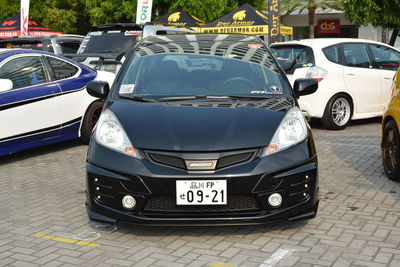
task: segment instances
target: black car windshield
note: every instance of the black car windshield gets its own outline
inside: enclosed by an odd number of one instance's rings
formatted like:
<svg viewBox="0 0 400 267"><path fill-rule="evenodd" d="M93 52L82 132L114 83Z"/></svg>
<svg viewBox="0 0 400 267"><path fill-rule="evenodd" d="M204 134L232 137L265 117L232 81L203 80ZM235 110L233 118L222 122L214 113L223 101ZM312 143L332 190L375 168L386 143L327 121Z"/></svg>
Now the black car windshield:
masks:
<svg viewBox="0 0 400 267"><path fill-rule="evenodd" d="M253 96L266 97L275 96L280 97L289 94L287 86L280 73L268 50L259 44L241 42L237 43L225 42L215 43L211 42L203 43L173 43L141 45L136 50L134 54L127 63L121 76L122 78L117 87L120 96L138 96L156 99L181 96Z"/></svg>
<svg viewBox="0 0 400 267"><path fill-rule="evenodd" d="M96 53L118 53L127 52L135 46L137 41L137 37L141 35L141 31L121 31L115 30L117 31L107 31L109 32L101 31L89 32L83 41L77 53L79 54Z"/></svg>

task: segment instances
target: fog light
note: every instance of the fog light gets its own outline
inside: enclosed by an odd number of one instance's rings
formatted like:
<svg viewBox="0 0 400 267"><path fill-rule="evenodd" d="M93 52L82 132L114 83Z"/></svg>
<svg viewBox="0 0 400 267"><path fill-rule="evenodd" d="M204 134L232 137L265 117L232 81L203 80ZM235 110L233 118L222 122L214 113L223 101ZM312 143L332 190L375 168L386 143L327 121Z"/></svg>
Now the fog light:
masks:
<svg viewBox="0 0 400 267"><path fill-rule="evenodd" d="M281 194L277 193L275 193L271 194L268 198L268 202L271 206L276 207L280 206L282 202L282 198Z"/></svg>
<svg viewBox="0 0 400 267"><path fill-rule="evenodd" d="M123 197L122 202L122 206L126 209L132 209L136 206L136 202L135 198L129 195L127 195Z"/></svg>

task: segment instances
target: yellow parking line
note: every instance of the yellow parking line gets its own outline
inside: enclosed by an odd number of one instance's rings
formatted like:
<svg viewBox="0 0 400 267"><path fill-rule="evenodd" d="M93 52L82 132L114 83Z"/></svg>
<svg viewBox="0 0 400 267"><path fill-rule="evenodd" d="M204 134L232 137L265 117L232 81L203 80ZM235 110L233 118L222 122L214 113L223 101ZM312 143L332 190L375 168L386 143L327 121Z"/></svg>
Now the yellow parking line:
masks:
<svg viewBox="0 0 400 267"><path fill-rule="evenodd" d="M210 267L238 267L235 265L233 265L221 263L215 262L210 262L212 263L208 263L206 264Z"/></svg>
<svg viewBox="0 0 400 267"><path fill-rule="evenodd" d="M40 233L35 233L33 236L50 240L66 243L79 245L93 247L99 247L100 245L101 244L78 240L69 238L59 237L61 236L48 235Z"/></svg>

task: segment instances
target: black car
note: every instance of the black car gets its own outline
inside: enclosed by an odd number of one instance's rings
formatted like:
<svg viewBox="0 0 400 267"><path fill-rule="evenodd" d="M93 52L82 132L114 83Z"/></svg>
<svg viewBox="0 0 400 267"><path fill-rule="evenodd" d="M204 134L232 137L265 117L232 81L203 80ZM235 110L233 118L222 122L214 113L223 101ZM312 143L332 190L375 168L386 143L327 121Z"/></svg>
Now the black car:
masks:
<svg viewBox="0 0 400 267"><path fill-rule="evenodd" d="M314 79L297 80L292 89L284 73L269 50L261 40L256 37L245 35L194 35L151 36L142 40L135 48L122 66L111 91L106 83L95 81L88 84L88 92L94 96L107 99L91 140L87 160L87 211L90 219L111 222L127 222L151 225L182 225L257 224L281 220L295 220L313 218L316 214L318 206L318 182L317 157L311 131L300 111L296 100L299 96L315 92L318 86Z"/></svg>

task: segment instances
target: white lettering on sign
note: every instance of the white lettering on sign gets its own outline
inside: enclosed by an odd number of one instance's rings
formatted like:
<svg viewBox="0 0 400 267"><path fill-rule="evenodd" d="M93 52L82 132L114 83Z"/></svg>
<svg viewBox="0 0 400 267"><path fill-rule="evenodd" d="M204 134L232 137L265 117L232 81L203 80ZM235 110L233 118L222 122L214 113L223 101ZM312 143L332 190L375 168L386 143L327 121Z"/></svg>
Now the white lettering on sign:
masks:
<svg viewBox="0 0 400 267"><path fill-rule="evenodd" d="M146 22L150 22L151 20L152 4L153 0L138 0L138 2L136 14L136 23L139 24L145 24Z"/></svg>

